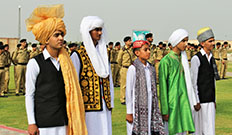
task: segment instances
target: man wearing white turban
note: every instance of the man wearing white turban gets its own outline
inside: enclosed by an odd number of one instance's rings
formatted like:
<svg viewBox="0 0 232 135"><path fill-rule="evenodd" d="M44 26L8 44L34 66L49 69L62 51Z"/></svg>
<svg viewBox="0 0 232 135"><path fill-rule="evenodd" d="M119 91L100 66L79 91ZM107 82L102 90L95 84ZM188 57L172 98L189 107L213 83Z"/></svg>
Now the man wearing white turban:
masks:
<svg viewBox="0 0 232 135"><path fill-rule="evenodd" d="M195 132L192 116L191 109L196 102L192 87L187 56L184 50L185 50L188 40L188 34L186 30L182 29L178 29L172 33L169 39L169 43L173 46L173 50L162 59L159 66L160 99L161 103L161 113L165 122L165 129L167 134L185 134L188 132Z"/></svg>
<svg viewBox="0 0 232 135"><path fill-rule="evenodd" d="M80 32L82 36L83 43L77 51L77 53L73 53L71 56L72 61L75 67L78 74L82 92L86 114L86 120L88 135L112 135L112 128L111 111L114 105L114 90L112 77L110 68L110 64L108 60L107 50L106 46L107 44L106 39L106 35L103 20L96 16L88 16L83 18L80 27Z"/></svg>

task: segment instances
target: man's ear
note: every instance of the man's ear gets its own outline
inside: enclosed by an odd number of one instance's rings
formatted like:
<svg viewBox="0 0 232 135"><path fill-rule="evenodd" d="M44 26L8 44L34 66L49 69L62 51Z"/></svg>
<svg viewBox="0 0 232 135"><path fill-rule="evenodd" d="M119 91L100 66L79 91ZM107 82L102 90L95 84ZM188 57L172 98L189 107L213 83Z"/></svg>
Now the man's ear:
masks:
<svg viewBox="0 0 232 135"><path fill-rule="evenodd" d="M199 44L203 47L205 42L206 41L204 41Z"/></svg>
<svg viewBox="0 0 232 135"><path fill-rule="evenodd" d="M48 45L49 41L47 40L46 39L45 45Z"/></svg>
<svg viewBox="0 0 232 135"><path fill-rule="evenodd" d="M136 50L135 53L136 56L139 56L140 52L139 50Z"/></svg>

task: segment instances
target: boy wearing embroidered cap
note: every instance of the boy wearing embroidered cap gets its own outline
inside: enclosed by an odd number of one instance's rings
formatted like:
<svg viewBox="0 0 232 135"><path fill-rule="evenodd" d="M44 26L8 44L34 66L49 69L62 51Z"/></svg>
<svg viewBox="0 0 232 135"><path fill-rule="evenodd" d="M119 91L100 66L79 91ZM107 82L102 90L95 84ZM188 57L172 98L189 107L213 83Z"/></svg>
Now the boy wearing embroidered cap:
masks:
<svg viewBox="0 0 232 135"><path fill-rule="evenodd" d="M150 49L148 41L138 40L133 43L133 51L137 58L133 63L128 69L127 73L126 88L126 101L127 113L126 117L127 123L127 135L137 134L152 135L160 135L164 134L164 129L162 119L159 108L157 94L156 83L156 79L155 68L147 61L150 56Z"/></svg>
<svg viewBox="0 0 232 135"><path fill-rule="evenodd" d="M196 104L195 95L194 96L191 80L188 61L187 56L185 50L188 40L188 32L183 29L179 29L174 31L170 37L168 41L173 46L173 50L162 59L160 63L159 70L160 95L161 111L164 120L165 130L166 134L171 134L171 135L175 134L182 135L186 134L188 132L195 132L192 116L191 109Z"/></svg>
<svg viewBox="0 0 232 135"><path fill-rule="evenodd" d="M195 55L193 57L191 60L191 73L192 81L198 105L200 108L199 112L195 114L195 118L194 118L196 130L196 134L203 135L201 134L208 135L214 135L215 133L215 114L216 108L215 87L215 79L219 79L219 77L215 60L211 52L215 43L214 35L212 29L208 27L207 27L200 29L197 34L197 38L200 44L200 45L204 47Z"/></svg>

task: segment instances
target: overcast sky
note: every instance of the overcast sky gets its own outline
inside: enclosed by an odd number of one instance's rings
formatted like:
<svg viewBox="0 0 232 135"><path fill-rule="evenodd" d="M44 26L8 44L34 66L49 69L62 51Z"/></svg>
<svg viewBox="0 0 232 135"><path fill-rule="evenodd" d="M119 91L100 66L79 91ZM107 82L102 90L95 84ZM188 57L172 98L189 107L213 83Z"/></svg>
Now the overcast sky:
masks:
<svg viewBox="0 0 232 135"><path fill-rule="evenodd" d="M197 31L202 27L209 26L213 29L217 40L232 40L232 0L1 0L0 17L1 15L0 28L0 37L18 37L18 7L20 4L22 8L21 17L21 38L27 38L30 42L35 42L33 34L26 31L25 21L30 15L34 9L39 5L64 4L65 12L64 22L65 22L67 30L67 34L65 38L68 41L80 41L81 39L79 30L81 21L84 16L93 15L98 16L104 20L106 29L108 33L108 39L111 41L122 41L124 36L132 35L132 30L150 30L154 35L154 44L162 40L167 40L171 34L175 29L182 28L186 29L189 33L191 39L195 39Z"/></svg>

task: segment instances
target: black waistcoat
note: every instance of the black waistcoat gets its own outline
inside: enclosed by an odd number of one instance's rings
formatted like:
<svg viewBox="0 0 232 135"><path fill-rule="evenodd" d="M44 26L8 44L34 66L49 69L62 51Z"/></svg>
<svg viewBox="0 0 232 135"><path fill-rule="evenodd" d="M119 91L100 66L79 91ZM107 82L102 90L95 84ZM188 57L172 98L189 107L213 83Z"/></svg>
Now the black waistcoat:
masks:
<svg viewBox="0 0 232 135"><path fill-rule="evenodd" d="M199 67L197 83L199 95L200 103L216 102L215 101L215 83L214 74L212 58L210 60L210 64L208 61L206 55L202 56L201 52L199 52L195 55L197 55L200 61L200 65Z"/></svg>
<svg viewBox="0 0 232 135"><path fill-rule="evenodd" d="M40 69L40 71L37 77L35 88L35 115L36 125L40 128L48 127L63 126L68 124L68 122L66 110L66 104L65 87L63 78L61 70L57 71L57 70L53 64L50 59L45 60L43 54L44 53L42 53L35 57L34 57L38 64Z"/></svg>

